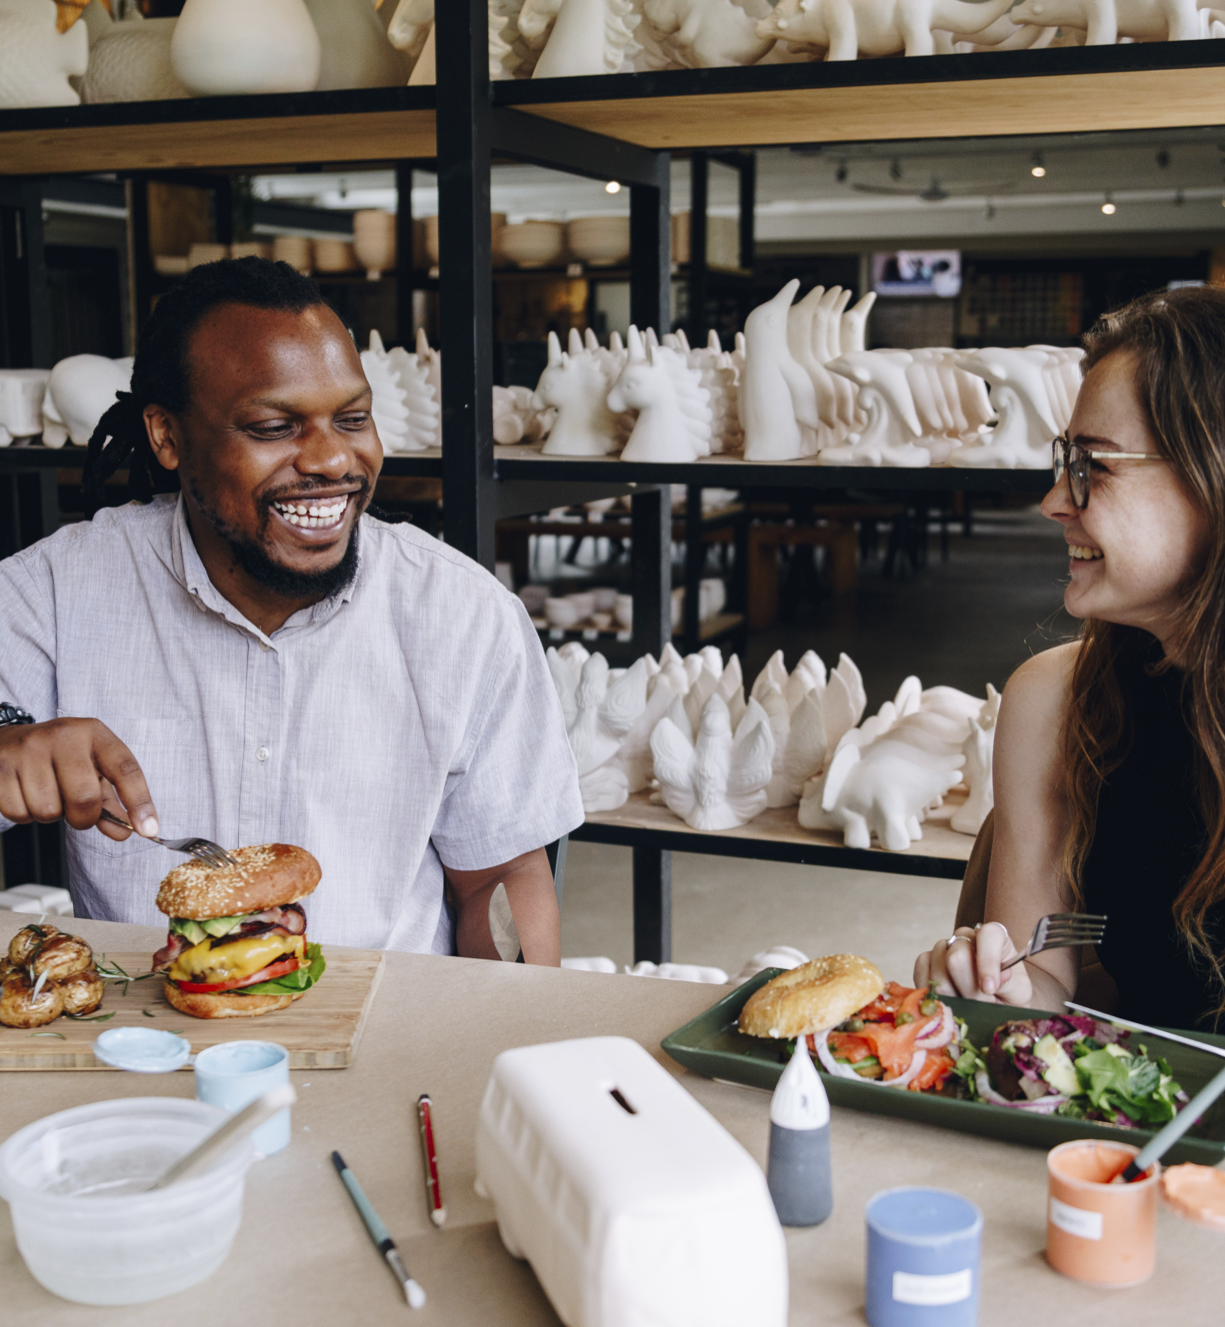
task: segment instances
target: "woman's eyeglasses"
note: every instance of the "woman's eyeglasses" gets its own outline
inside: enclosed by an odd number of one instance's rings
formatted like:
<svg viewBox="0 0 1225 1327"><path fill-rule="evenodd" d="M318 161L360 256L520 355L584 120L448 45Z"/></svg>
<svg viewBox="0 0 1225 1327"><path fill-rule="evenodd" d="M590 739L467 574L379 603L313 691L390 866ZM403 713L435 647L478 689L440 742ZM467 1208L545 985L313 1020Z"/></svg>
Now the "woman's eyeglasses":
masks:
<svg viewBox="0 0 1225 1327"><path fill-rule="evenodd" d="M1066 472L1072 501L1077 509L1084 510L1088 505L1091 483L1091 460L1148 459L1163 461L1167 458L1155 453L1131 453L1111 451L1090 451L1071 441L1065 436L1058 436L1052 442L1052 452L1054 483L1058 485Z"/></svg>

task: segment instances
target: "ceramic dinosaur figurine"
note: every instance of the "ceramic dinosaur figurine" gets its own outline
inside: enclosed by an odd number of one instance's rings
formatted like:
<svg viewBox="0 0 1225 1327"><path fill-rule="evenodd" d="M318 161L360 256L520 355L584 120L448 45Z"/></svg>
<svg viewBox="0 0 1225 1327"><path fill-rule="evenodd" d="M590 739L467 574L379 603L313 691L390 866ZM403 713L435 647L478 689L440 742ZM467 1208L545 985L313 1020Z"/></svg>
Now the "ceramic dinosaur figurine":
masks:
<svg viewBox="0 0 1225 1327"><path fill-rule="evenodd" d="M983 0L979 3L969 3L965 0L781 0L770 15L756 23L758 37L827 48L827 60L853 60L859 55L881 56L894 54L929 55L935 52L934 30L967 36L980 32L1008 12L1013 0Z"/></svg>

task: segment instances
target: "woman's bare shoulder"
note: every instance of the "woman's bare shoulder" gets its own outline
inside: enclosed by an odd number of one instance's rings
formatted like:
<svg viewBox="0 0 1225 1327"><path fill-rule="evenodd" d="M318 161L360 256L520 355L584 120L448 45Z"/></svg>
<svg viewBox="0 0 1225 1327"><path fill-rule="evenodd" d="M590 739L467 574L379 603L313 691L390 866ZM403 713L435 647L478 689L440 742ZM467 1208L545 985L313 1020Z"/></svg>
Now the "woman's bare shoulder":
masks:
<svg viewBox="0 0 1225 1327"><path fill-rule="evenodd" d="M1077 644L1070 644L1054 648L1032 657L1017 669L1007 683L1001 704L995 748L995 776L998 802L1000 785L1018 783L1024 788L1023 796L1041 795L1039 790L1055 779L1061 750L1060 741L1072 668L1075 660Z"/></svg>
<svg viewBox="0 0 1225 1327"><path fill-rule="evenodd" d="M1017 668L1007 683L1004 693L1005 703L1015 711L1022 708L1035 717L1041 712L1057 718L1065 704L1071 676L1080 642L1071 642L1036 654Z"/></svg>

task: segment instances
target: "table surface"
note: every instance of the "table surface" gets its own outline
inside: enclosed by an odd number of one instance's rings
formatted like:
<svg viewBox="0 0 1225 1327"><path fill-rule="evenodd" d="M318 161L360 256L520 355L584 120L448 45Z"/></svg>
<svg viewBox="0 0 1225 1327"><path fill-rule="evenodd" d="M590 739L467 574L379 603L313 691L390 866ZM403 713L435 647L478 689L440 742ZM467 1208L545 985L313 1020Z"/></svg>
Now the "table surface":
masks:
<svg viewBox="0 0 1225 1327"><path fill-rule="evenodd" d="M626 1035L644 1044L763 1165L768 1141L768 1095L698 1078L670 1062L658 1048L662 1037L711 1004L719 992L709 986L392 952L355 1063L347 1069L297 1071L292 1143L286 1151L256 1164L247 1179L243 1227L227 1262L207 1282L170 1299L115 1309L74 1305L45 1292L26 1272L14 1241L7 1206L0 1203L0 1273L5 1327L162 1327L178 1315L195 1322L291 1320L297 1325L410 1322L398 1285L380 1261L328 1159L331 1148L342 1151L430 1298L412 1324L485 1327L559 1322L527 1265L510 1259L499 1244L491 1205L474 1195L474 1133L479 1104L494 1055L509 1047L585 1035ZM787 1232L791 1277L790 1324L863 1324L864 1204L875 1191L900 1184L936 1185L956 1190L979 1204L985 1215L981 1322L985 1327L1037 1319L1044 1327L1172 1323L1187 1327L1219 1321L1225 1290L1225 1242L1219 1234L1159 1212L1157 1273L1146 1285L1127 1291L1098 1291L1061 1277L1044 1264L1045 1165L1043 1152L835 1108L832 1123L836 1209L824 1226ZM48 1072L6 1074L0 1087L0 1138L57 1109L125 1095L193 1095L190 1071L160 1077ZM433 1097L447 1225L439 1232L427 1220L414 1103L422 1091ZM160 930L78 920L67 927L101 948L152 951L164 938ZM0 914L0 939L4 944L24 918ZM257 1033L251 1025L235 1028L236 1038Z"/></svg>

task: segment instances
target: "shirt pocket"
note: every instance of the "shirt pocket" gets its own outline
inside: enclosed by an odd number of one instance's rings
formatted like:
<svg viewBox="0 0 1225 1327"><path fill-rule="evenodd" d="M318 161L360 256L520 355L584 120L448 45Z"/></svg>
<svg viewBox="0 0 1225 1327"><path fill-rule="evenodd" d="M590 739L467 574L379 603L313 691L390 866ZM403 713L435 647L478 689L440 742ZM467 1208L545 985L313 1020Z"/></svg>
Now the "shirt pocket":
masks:
<svg viewBox="0 0 1225 1327"><path fill-rule="evenodd" d="M130 750L140 765L158 813L162 834L177 833L191 796L193 753L188 715L184 713L170 716L126 715L101 714L97 716ZM90 855L107 858L132 858L154 849L165 851L157 844L135 833L122 842L111 840L94 827L82 832L66 826L69 842ZM60 717L72 717L64 711L58 711ZM168 860L167 871L176 863Z"/></svg>

